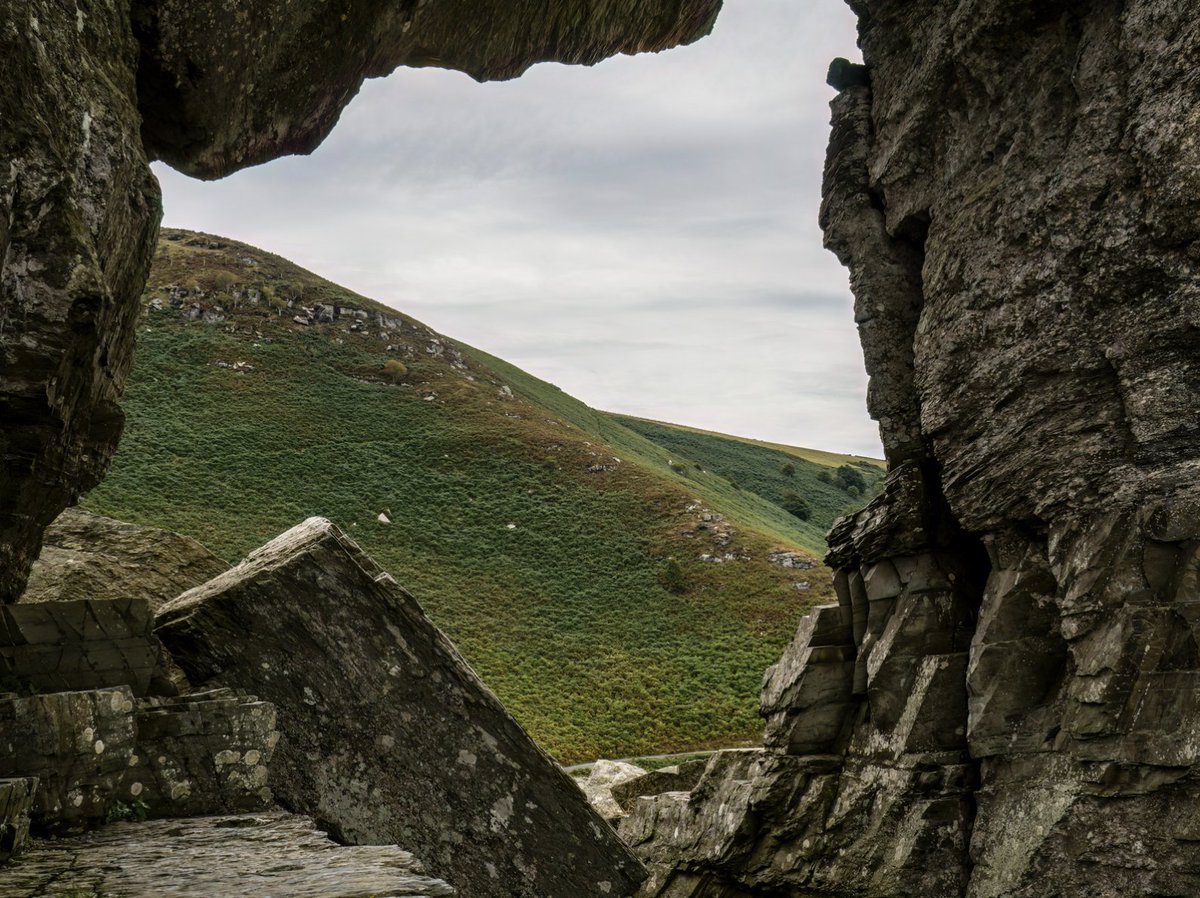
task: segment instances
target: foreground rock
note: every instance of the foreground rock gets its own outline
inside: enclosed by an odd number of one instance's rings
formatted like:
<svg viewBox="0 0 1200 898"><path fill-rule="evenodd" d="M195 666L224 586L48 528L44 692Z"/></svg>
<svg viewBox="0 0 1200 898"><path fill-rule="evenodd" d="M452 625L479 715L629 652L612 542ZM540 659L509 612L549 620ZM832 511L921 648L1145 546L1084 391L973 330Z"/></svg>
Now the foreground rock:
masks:
<svg viewBox="0 0 1200 898"><path fill-rule="evenodd" d="M396 842L412 850L433 871L473 898L546 898L629 895L643 877L641 866L593 811L576 785L517 725L411 597L330 522L312 518L252 554L240 566L162 607L157 631L194 683L243 688L276 705L281 733L270 784L283 805L314 816L339 839L358 844Z"/></svg>
<svg viewBox="0 0 1200 898"><path fill-rule="evenodd" d="M846 895L1029 898L1200 895L1200 632L1200 307L1195 248L1200 232L1200 155L1193 137L1200 118L1200 39L1193 6L1154 0L1118 4L912 3L855 0L866 70L839 63L822 213L826 242L849 267L870 384L868 406L879 423L891 471L883 492L868 508L836 525L829 539L840 605L817 610L764 683L765 749L753 763L709 768L696 790L639 802L623 829L654 870L645 893L684 896Z"/></svg>
<svg viewBox="0 0 1200 898"><path fill-rule="evenodd" d="M42 550L31 572L27 587L19 600L24 603L54 601L113 599L137 599L147 601L153 610L169 599L224 572L229 567L195 540L165 530L126 523L72 508L64 511L45 532Z"/></svg>
<svg viewBox="0 0 1200 898"><path fill-rule="evenodd" d="M341 847L328 840L308 818L276 811L252 816L212 817L111 825L82 837L42 842L0 871L0 898L78 898L85 895L112 898L238 898L384 898L449 898L456 893L445 883L426 876L410 854L393 847Z"/></svg>

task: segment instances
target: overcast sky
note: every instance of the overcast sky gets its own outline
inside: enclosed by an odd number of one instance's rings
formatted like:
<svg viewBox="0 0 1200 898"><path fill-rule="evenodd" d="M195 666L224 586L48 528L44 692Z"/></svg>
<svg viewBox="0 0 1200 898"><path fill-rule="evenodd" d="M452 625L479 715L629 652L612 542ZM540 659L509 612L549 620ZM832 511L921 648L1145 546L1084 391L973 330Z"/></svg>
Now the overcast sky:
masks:
<svg viewBox="0 0 1200 898"><path fill-rule="evenodd" d="M590 68L540 65L516 81L481 85L456 72L405 69L366 84L328 140L312 156L282 159L213 183L196 183L156 164L164 190L165 224L220 234L273 251L342 285L395 307L446 334L502 357L596 407L813 448L881 455L876 428L865 413L865 378L845 272L822 246L816 217L832 90L823 83L828 62L837 55L857 58L853 16L841 0L729 0L712 36L692 46L656 55L621 57Z"/></svg>

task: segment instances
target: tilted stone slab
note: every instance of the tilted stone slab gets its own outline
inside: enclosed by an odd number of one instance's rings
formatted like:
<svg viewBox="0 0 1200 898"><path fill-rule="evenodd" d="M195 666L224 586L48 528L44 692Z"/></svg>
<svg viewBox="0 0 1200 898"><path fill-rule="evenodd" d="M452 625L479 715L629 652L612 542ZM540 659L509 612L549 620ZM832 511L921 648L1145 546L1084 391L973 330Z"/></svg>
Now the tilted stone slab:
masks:
<svg viewBox="0 0 1200 898"><path fill-rule="evenodd" d="M433 871L473 898L579 898L630 895L644 874L639 863L588 805L582 791L519 727L412 598L330 522L314 517L258 550L233 570L165 605L159 615L158 633L194 683L243 688L276 705L282 736L272 766L271 787L283 804L316 817L339 839L355 843L396 843L412 850Z"/></svg>
<svg viewBox="0 0 1200 898"><path fill-rule="evenodd" d="M698 784L706 769L709 761L706 757L683 762L680 764L648 772L641 776L618 783L611 788L610 793L625 814L628 814L641 796L653 796L668 792L689 792Z"/></svg>
<svg viewBox="0 0 1200 898"><path fill-rule="evenodd" d="M0 898L75 898L100 895L115 898L395 898L450 898L456 893L446 883L426 876L410 854L392 846L341 847L319 832L309 818L274 811L263 815L200 818L115 824L77 838L42 842L0 872Z"/></svg>
<svg viewBox="0 0 1200 898"><path fill-rule="evenodd" d="M149 605L145 600L81 600L0 606L0 670L42 692L95 690L125 685L131 687L135 695L146 695L158 662L159 644L152 632L152 617Z"/></svg>
<svg viewBox="0 0 1200 898"><path fill-rule="evenodd" d="M32 822L35 829L52 832L77 831L104 819L122 795L122 788L134 749L134 698L127 686L108 690L0 698L0 777L38 777L39 783L32 807Z"/></svg>
<svg viewBox="0 0 1200 898"><path fill-rule="evenodd" d="M185 817L258 810L272 806L272 796L268 786L269 764L279 736L275 728L276 714L273 705L231 690L223 689L175 698L152 698L140 700L136 709L137 749L127 780L126 791L130 800L140 802L151 817Z"/></svg>
<svg viewBox="0 0 1200 898"><path fill-rule="evenodd" d="M25 777L21 778L0 779L0 865L23 850L30 826L30 815L38 781L36 777Z"/></svg>

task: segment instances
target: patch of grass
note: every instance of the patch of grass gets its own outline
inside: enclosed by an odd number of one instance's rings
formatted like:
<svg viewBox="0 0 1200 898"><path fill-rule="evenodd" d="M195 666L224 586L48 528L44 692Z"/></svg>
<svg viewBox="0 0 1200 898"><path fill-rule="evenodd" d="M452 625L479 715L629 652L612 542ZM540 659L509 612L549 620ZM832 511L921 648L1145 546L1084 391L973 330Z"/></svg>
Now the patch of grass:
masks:
<svg viewBox="0 0 1200 898"><path fill-rule="evenodd" d="M252 247L189 232L165 231L145 298L135 365L126 396L127 431L109 477L83 504L95 512L192 535L231 563L306 517L320 514L338 523L415 595L529 732L563 762L727 745L758 737L762 728L756 712L762 670L775 661L808 607L832 600L828 571L807 570L808 592L793 589L793 572L766 561L773 549L821 551L824 523L847 502L834 485L814 506L814 521L801 522L758 492L737 492L719 471L725 457L702 441L698 450L654 439L495 358L448 340L409 318ZM318 302L368 312L365 328L351 329L356 316L318 325L293 324L292 317ZM724 515L732 541L722 548L701 517L707 509ZM687 591L678 594L661 580L668 559L675 559ZM401 360L406 373L397 385L378 377L389 359ZM192 302L225 315L221 321L189 319ZM736 560L708 564L699 557L720 550ZM801 492L802 463L788 487ZM754 483L756 463L741 475Z"/></svg>

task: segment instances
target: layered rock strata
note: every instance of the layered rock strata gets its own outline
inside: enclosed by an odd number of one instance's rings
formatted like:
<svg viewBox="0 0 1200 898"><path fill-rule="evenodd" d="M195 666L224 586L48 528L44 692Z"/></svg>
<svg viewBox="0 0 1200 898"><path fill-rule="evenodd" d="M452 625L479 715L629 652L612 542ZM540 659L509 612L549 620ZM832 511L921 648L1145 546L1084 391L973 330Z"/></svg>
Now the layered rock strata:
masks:
<svg viewBox="0 0 1200 898"><path fill-rule="evenodd" d="M836 895L1043 898L1064 895L1164 896L1200 893L1200 844L1196 837L1200 661L1195 630L1200 599L1200 294L1195 247L1200 208L1197 144L1200 35L1191 9L1164 2L901 4L854 0L866 69L838 65L822 219L827 243L849 267L870 384L868 408L879 421L891 472L884 492L870 507L834 527L828 561L837 571L839 606L818 610L765 681L766 748L753 764L711 769L693 793L641 801L623 828L653 869L646 894L681 896Z"/></svg>
<svg viewBox="0 0 1200 898"><path fill-rule="evenodd" d="M315 517L270 542L229 572L173 600L159 611L156 631L195 684L245 689L276 705L282 735L272 768L271 787L284 807L313 816L339 840L358 844L397 843L413 851L434 873L474 898L545 898L630 895L644 876L641 866L594 811L568 775L527 736L410 596L331 523Z"/></svg>
<svg viewBox="0 0 1200 898"><path fill-rule="evenodd" d="M38 783L36 777L0 778L0 864L6 862L23 850L29 833L33 799Z"/></svg>
<svg viewBox="0 0 1200 898"><path fill-rule="evenodd" d="M394 847L341 847L328 839L309 818L274 811L263 814L115 824L79 837L42 842L0 871L0 898L73 898L104 895L125 898L236 898L267 895L300 898L451 898L457 893L445 883L427 876L410 854Z"/></svg>
<svg viewBox="0 0 1200 898"><path fill-rule="evenodd" d="M20 597L47 524L104 476L124 424L118 403L131 362L140 291L145 284L161 214L160 196L146 158L162 158L186 173L212 178L287 154L313 151L366 78L383 75L402 65L456 67L481 80L514 77L538 61L593 63L612 54L659 50L696 39L710 30L721 0L604 0L590 3L517 0L327 4L318 0L258 0L251 4L220 0L118 0L109 4L6 0L0 7L0 56L5 62L5 88L0 91L0 398L0 604Z"/></svg>

